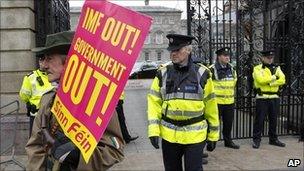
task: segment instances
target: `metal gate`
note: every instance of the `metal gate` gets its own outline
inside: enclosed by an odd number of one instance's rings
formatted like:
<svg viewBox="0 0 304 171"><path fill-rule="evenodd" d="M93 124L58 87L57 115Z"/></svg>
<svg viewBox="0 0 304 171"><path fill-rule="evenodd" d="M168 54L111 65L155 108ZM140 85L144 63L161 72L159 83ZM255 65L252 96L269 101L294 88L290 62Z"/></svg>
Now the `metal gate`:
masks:
<svg viewBox="0 0 304 171"><path fill-rule="evenodd" d="M35 18L36 42L36 46L44 46L46 37L47 33L48 34L59 32L67 30L70 30L70 25L69 8L69 4L68 0L36 0L34 1L35 9Z"/></svg>
<svg viewBox="0 0 304 171"><path fill-rule="evenodd" d="M278 135L288 135L297 133L300 124L304 122L304 20L304 0L204 0L187 0L187 22L188 34L197 37L194 47L194 55L202 59L207 65L215 62L215 50L221 47L230 47L232 52L231 61L236 67L238 75L234 125L232 132L233 138L247 138L252 137L253 122L255 114L255 102L252 85L252 72L253 66L259 63L259 51L267 49L275 49L275 64L280 65L286 76L287 83L283 88L281 94L281 100L280 113L278 116ZM268 122L265 122L264 129L264 135L268 136Z"/></svg>

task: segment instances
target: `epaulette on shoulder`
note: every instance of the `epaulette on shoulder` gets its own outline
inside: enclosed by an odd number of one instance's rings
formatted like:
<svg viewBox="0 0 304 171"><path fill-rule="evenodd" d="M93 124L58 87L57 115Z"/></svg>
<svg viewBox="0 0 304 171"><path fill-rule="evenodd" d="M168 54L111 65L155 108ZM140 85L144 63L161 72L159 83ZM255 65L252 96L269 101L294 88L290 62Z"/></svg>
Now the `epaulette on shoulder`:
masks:
<svg viewBox="0 0 304 171"><path fill-rule="evenodd" d="M209 68L203 64L201 63L194 63L200 67L204 68L206 71L210 72L210 68Z"/></svg>
<svg viewBox="0 0 304 171"><path fill-rule="evenodd" d="M26 75L28 77L32 75L33 74L35 73L32 71Z"/></svg>
<svg viewBox="0 0 304 171"><path fill-rule="evenodd" d="M162 73L166 72L167 68L167 66L170 64L165 63L167 64L161 64L157 70L157 72L156 76L160 79L162 77Z"/></svg>
<svg viewBox="0 0 304 171"><path fill-rule="evenodd" d="M215 66L215 64L211 64L209 67L209 69L212 68L216 67Z"/></svg>
<svg viewBox="0 0 304 171"><path fill-rule="evenodd" d="M161 70L165 68L169 65L173 63L171 61L163 64L160 64L158 70Z"/></svg>
<svg viewBox="0 0 304 171"><path fill-rule="evenodd" d="M166 68L166 66L162 65L161 64L157 70L160 71Z"/></svg>
<svg viewBox="0 0 304 171"><path fill-rule="evenodd" d="M236 66L235 66L230 63L227 64L234 70L236 70Z"/></svg>

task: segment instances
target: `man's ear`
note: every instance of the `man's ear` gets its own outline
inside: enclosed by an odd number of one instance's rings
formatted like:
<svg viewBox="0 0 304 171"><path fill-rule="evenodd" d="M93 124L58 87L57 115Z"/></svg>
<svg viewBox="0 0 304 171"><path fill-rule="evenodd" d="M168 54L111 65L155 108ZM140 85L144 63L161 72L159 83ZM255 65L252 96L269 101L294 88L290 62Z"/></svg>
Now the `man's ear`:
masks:
<svg viewBox="0 0 304 171"><path fill-rule="evenodd" d="M60 55L60 57L62 60L62 64L64 65L66 61L67 57L67 55Z"/></svg>
<svg viewBox="0 0 304 171"><path fill-rule="evenodd" d="M191 53L191 48L186 48L187 53L190 55Z"/></svg>

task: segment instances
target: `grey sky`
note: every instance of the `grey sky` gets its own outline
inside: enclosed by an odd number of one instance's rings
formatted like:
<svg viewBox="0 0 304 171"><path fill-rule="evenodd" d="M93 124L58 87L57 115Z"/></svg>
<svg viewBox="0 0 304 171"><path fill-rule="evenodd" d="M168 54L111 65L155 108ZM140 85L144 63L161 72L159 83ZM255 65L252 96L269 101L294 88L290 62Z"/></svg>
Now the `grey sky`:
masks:
<svg viewBox="0 0 304 171"><path fill-rule="evenodd" d="M150 0L149 3L150 6L162 6L179 9L179 10L183 11L182 15L182 19L186 19L187 15L186 14L187 0ZM144 6L145 4L145 0L109 0L110 2L123 6ZM70 6L82 6L84 2L84 0L69 0ZM223 5L227 0L218 0L217 3L220 10L217 12L221 13L221 10ZM215 1L211 1L211 4L213 11L216 3ZM201 1L207 4L204 5L202 6L208 5L208 1Z"/></svg>
<svg viewBox="0 0 304 171"><path fill-rule="evenodd" d="M162 6L179 9L179 10L183 11L182 16L183 19L187 18L186 17L186 0L150 0L149 5L154 6ZM110 2L123 6L144 6L145 4L144 0L109 0ZM69 0L70 6L82 6L84 2L84 0Z"/></svg>

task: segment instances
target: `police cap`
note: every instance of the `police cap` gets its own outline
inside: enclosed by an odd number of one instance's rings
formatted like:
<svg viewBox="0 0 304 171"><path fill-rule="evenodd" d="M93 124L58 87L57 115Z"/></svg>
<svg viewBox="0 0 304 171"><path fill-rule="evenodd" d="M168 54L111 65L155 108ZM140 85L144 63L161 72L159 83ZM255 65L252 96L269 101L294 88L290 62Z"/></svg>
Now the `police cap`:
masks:
<svg viewBox="0 0 304 171"><path fill-rule="evenodd" d="M230 48L229 47L226 47L218 49L215 53L218 55L216 56L225 55L225 56L228 55L230 56Z"/></svg>
<svg viewBox="0 0 304 171"><path fill-rule="evenodd" d="M195 37L186 35L176 34L169 34L166 36L169 40L169 45L167 49L169 51L174 51L178 50L183 47L191 44L193 42L191 41L195 39Z"/></svg>
<svg viewBox="0 0 304 171"><path fill-rule="evenodd" d="M275 55L274 50L263 50L265 51L260 51L261 55L266 57L267 56L274 56Z"/></svg>

